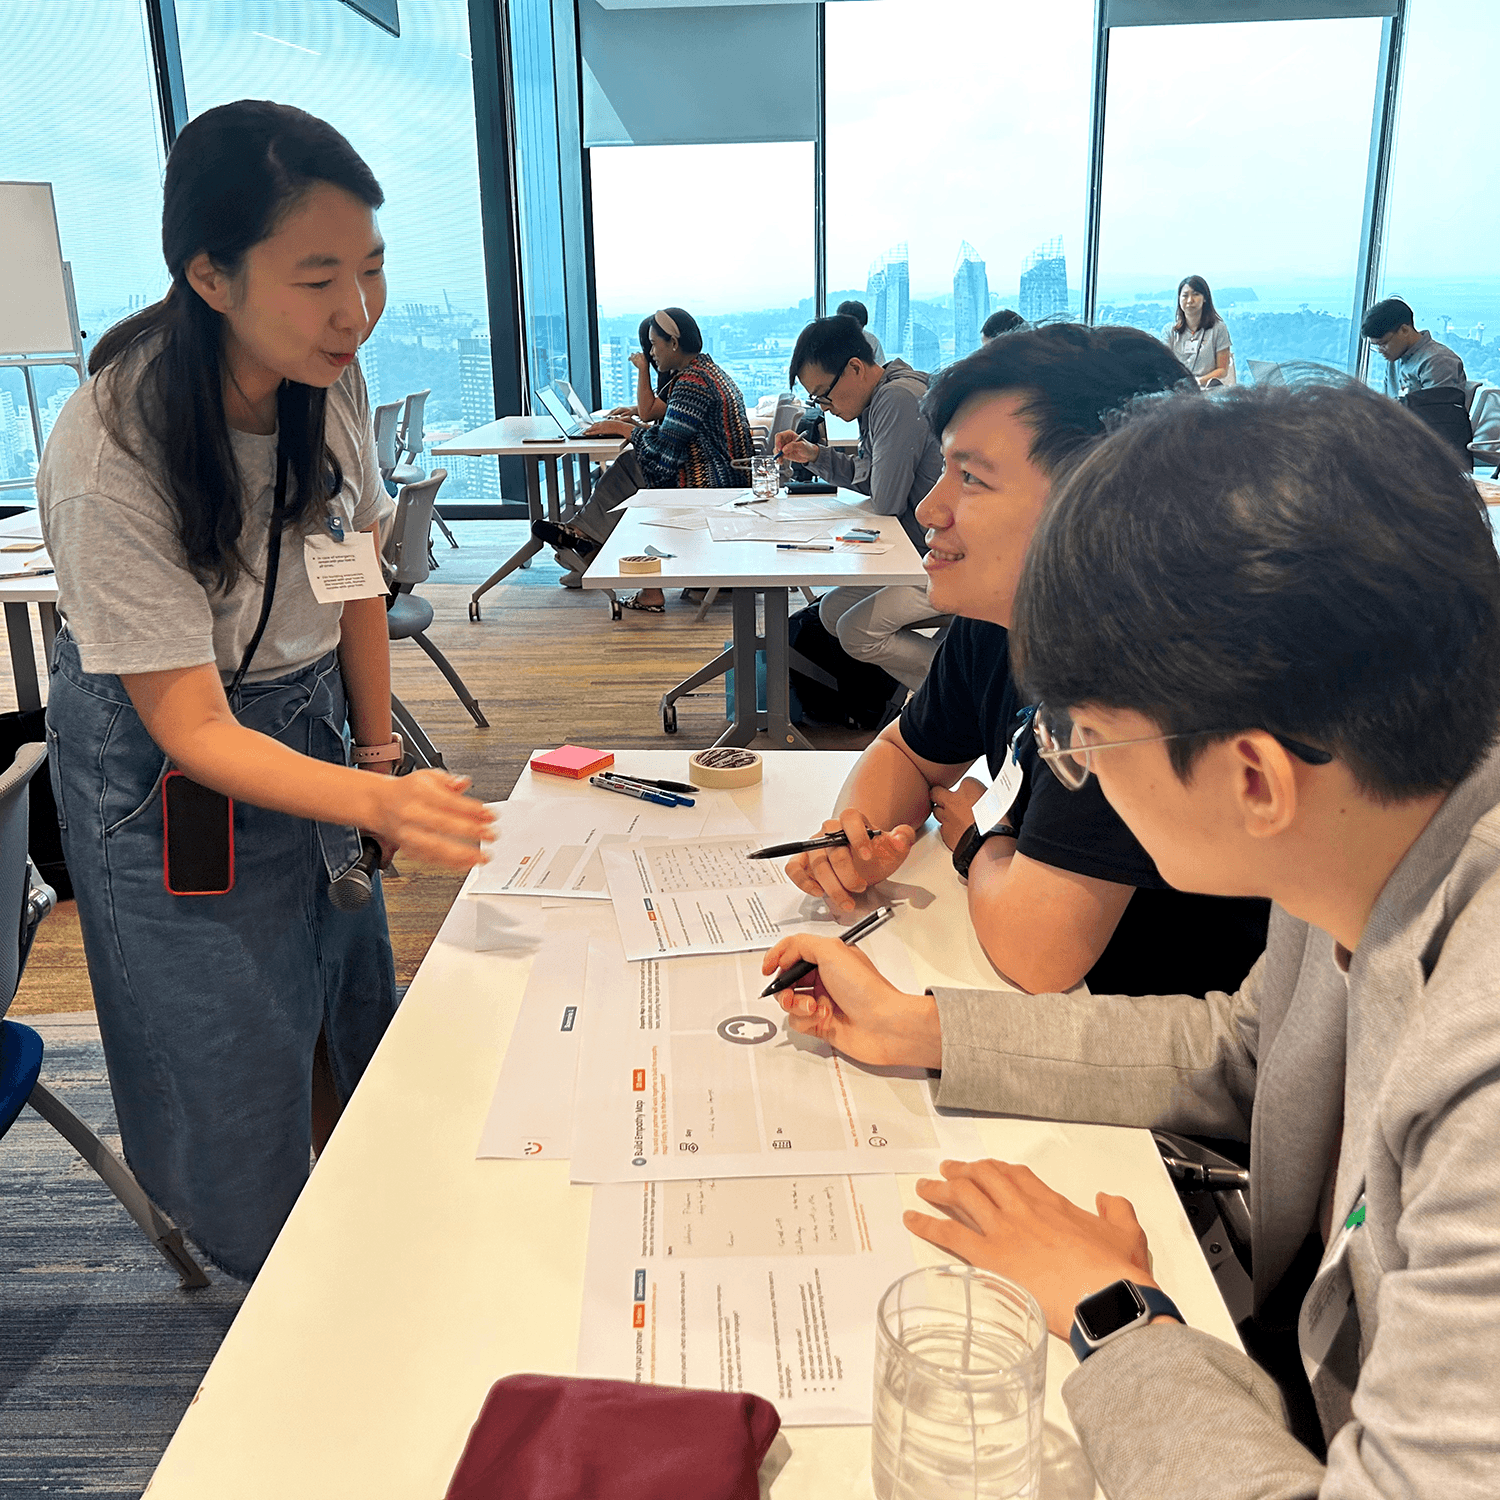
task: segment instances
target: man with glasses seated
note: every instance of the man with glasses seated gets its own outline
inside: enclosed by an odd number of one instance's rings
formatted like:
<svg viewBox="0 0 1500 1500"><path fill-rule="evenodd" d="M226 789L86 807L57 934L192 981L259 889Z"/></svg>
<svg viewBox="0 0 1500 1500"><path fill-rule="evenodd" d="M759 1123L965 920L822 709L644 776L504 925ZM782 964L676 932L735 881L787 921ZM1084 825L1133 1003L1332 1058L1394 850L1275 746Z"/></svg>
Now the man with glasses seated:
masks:
<svg viewBox="0 0 1500 1500"><path fill-rule="evenodd" d="M861 756L824 831L846 830L850 847L796 856L786 868L799 887L852 911L856 894L898 870L929 812L936 815L959 876L967 879L969 913L982 946L1000 974L1027 992L1066 991L1085 979L1095 992L1134 994L1234 990L1264 947L1268 905L1174 891L1094 785L1073 795L1038 761L1034 736L1015 727L1024 703L1011 680L1007 628L1025 551L1052 486L1105 432L1105 420L1140 396L1171 390L1191 377L1163 345L1137 329L1063 324L1008 333L941 373L925 403L946 467L916 512L930 539L926 566L933 609L958 615L922 688ZM963 773L983 754L997 791L980 802L985 785Z"/></svg>
<svg viewBox="0 0 1500 1500"><path fill-rule="evenodd" d="M855 317L840 315L813 321L798 336L791 361L790 380L802 382L813 405L859 425L860 441L855 454L812 443L792 432L777 434L777 452L822 478L869 496L876 514L898 516L915 546L922 547L922 530L913 513L941 471L942 460L936 439L920 409L929 377L896 357L877 364L864 330ZM935 641L917 632L946 623L942 612L931 607L925 587L893 586L879 589L854 587L835 588L820 600L819 619L850 656L881 667L908 688L920 687L937 647Z"/></svg>
<svg viewBox="0 0 1500 1500"><path fill-rule="evenodd" d="M1078 798L1099 787L1170 880L1190 890L1262 894L1274 902L1266 952L1237 994L1031 997L953 990L906 996L884 981L858 948L802 934L766 954L767 973L801 959L817 964L815 992L782 996L793 1025L870 1064L940 1068L939 1106L1234 1137L1249 1144L1254 1315L1240 1330L1256 1359L1192 1326L1153 1275L1148 1244L1129 1201L1101 1192L1090 1213L1014 1164L947 1162L917 1193L947 1217L907 1213L907 1227L945 1252L1024 1284L1081 1362L1061 1386L1073 1426L1101 1488L1115 1500L1186 1500L1215 1496L1487 1499L1498 1491L1500 1368L1494 1356L1500 1265L1500 663L1500 565L1484 510L1439 438L1378 394L1352 384L1255 389L1161 402L1109 437L1066 480L1038 526L1019 587L1012 641L1019 675L1048 706L1034 718L1043 753Z"/></svg>

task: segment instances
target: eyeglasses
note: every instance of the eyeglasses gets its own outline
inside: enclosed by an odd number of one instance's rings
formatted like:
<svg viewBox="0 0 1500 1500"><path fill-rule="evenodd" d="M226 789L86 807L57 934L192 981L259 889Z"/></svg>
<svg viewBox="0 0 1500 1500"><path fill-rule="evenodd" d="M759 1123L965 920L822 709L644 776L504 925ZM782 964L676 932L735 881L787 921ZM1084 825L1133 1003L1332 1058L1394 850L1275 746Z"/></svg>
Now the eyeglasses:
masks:
<svg viewBox="0 0 1500 1500"><path fill-rule="evenodd" d="M810 393L810 401L820 409L825 411L831 409L831 399L832 393L843 378L851 361L846 361L845 365L823 393L819 394Z"/></svg>
<svg viewBox="0 0 1500 1500"><path fill-rule="evenodd" d="M1092 770L1091 759L1097 751L1127 745L1164 742L1203 735L1233 733L1225 730L1202 730L1103 742L1085 741L1085 732L1076 726L1066 711L1040 705L1033 711L1032 725L1040 757L1046 760L1059 781L1070 790L1078 790L1086 783ZM1331 753L1268 730L1272 738L1291 754L1308 764L1318 766L1329 764L1335 758Z"/></svg>

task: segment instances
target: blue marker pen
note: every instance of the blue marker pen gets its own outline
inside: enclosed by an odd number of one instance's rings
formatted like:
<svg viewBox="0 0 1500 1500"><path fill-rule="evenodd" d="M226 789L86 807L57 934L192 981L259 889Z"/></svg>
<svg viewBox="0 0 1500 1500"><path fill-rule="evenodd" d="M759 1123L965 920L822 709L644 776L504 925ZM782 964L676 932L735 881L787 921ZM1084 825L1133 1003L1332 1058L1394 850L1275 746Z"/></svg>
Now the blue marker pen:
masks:
<svg viewBox="0 0 1500 1500"><path fill-rule="evenodd" d="M598 776L590 776L589 781L591 786L669 807L681 805L677 799L667 794L653 792L641 787L605 780Z"/></svg>

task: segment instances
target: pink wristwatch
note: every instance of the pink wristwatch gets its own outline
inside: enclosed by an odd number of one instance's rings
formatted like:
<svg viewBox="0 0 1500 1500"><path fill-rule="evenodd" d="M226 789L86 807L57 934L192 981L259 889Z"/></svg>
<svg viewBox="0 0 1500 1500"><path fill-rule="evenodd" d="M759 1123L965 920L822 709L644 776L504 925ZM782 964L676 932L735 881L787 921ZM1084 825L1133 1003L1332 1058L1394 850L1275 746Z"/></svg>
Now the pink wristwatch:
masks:
<svg viewBox="0 0 1500 1500"><path fill-rule="evenodd" d="M389 742L374 746L353 745L351 755L355 767L393 762L400 763L404 757L404 743L400 734L394 734Z"/></svg>

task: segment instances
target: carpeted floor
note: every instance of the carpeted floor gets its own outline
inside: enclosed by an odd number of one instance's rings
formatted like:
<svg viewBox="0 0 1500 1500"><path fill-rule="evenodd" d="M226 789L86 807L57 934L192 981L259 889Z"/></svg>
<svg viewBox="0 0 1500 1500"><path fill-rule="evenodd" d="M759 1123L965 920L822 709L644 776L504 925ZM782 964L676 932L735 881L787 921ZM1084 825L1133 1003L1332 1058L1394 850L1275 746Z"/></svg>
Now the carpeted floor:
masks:
<svg viewBox="0 0 1500 1500"><path fill-rule="evenodd" d="M0 1492L4 1500L46 1500L63 1495L133 1500L141 1494L247 1290L214 1271L210 1287L188 1293L178 1289L177 1278L96 1175L38 1115L26 1108L0 1144ZM44 1036L43 1078L115 1150L119 1148L99 1037L91 1012L28 1020Z"/></svg>

